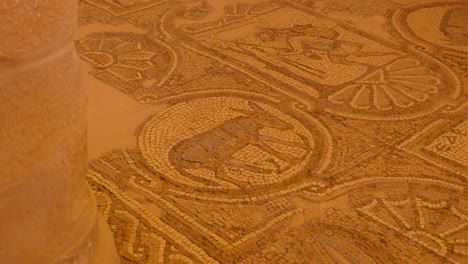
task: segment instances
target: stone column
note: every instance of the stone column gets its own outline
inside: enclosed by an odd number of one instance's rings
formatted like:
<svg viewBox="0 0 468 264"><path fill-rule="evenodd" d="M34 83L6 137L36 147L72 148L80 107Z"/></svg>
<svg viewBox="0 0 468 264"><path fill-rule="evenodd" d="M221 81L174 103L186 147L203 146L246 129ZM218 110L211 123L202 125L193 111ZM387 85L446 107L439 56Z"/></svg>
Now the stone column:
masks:
<svg viewBox="0 0 468 264"><path fill-rule="evenodd" d="M87 163L86 142L86 101L84 88L81 84L80 62L74 48L72 38L77 23L77 0L0 0L0 262L7 264L92 263L104 264L119 262L111 234L106 225L97 214L95 200L86 182Z"/></svg>

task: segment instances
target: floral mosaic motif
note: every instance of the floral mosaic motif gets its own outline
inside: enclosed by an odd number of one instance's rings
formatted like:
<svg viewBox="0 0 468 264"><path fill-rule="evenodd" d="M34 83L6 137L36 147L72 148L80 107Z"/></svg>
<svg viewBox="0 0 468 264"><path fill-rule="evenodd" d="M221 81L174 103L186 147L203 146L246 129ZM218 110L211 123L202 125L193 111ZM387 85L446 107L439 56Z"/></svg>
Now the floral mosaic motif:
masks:
<svg viewBox="0 0 468 264"><path fill-rule="evenodd" d="M375 199L370 203L362 207L356 209L373 220L405 236L441 256L445 257L453 263L460 263L450 255L456 254L464 256L468 256L467 244L468 226L468 216L461 211L454 205L447 201L429 201L423 198L416 197L397 201L382 199ZM435 220L443 216L443 221Z"/></svg>
<svg viewBox="0 0 468 264"><path fill-rule="evenodd" d="M142 35L130 33L126 34L102 33L95 33L77 41L77 50L82 59L90 63L94 70L94 75L99 78L111 83L124 90L131 93L145 85L150 86L155 83L164 79L171 62L171 57L166 49L159 45L151 41L146 37Z"/></svg>
<svg viewBox="0 0 468 264"><path fill-rule="evenodd" d="M151 60L156 54L150 51L142 50L142 44L138 42L128 42L116 37L105 39L97 39L93 37L88 37L80 41L80 43L85 51L81 53L81 57L92 64L96 68L105 70L119 78L125 81L142 80L145 72L155 66Z"/></svg>
<svg viewBox="0 0 468 264"><path fill-rule="evenodd" d="M412 59L402 59L394 62L384 68L379 69L375 71L353 84L345 87L337 92L329 96L328 100L336 104L346 104L356 109L375 109L383 111L387 111L397 108L408 108L420 103L427 101L430 97L438 92L441 82L439 78L435 77L429 69L416 60Z"/></svg>

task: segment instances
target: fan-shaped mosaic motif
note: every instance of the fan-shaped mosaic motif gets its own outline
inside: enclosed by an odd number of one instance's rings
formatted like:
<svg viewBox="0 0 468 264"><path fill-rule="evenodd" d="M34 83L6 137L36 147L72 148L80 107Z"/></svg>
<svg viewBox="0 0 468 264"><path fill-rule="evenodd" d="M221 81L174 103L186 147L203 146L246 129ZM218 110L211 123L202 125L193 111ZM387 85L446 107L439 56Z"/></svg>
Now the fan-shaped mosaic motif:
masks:
<svg viewBox="0 0 468 264"><path fill-rule="evenodd" d="M368 109L373 108L379 110L391 110L395 108L407 108L425 101L438 92L441 82L428 68L421 65L418 61L411 59L403 59L392 63L384 68L371 73L352 85L348 86L328 97L331 102L339 104L345 103L354 108L359 109Z"/></svg>

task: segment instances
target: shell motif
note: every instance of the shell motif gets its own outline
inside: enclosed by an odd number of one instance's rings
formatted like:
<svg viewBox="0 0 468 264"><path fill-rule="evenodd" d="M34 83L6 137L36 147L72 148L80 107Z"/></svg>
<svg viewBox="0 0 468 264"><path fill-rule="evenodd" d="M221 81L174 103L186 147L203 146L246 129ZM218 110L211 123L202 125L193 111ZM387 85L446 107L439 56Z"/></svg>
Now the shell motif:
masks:
<svg viewBox="0 0 468 264"><path fill-rule="evenodd" d="M97 38L90 36L79 41L78 44L84 51L80 53L81 58L91 63L97 69L106 71L125 81L136 81L144 79L144 72L154 67L155 65L151 59L156 55L156 53L142 49L142 44L139 42L135 42L123 40L117 37L105 38Z"/></svg>
<svg viewBox="0 0 468 264"><path fill-rule="evenodd" d="M400 59L383 68L373 72L354 84L347 86L340 90L329 96L328 100L336 104L347 104L353 108L357 109L366 110L371 109L383 111L387 111L397 108L408 108L429 99L431 95L435 94L439 91L440 79L432 75L432 72L418 61L413 59Z"/></svg>
<svg viewBox="0 0 468 264"><path fill-rule="evenodd" d="M450 205L447 201L432 202L421 198L409 198L405 200L393 201L382 199L375 199L370 203L356 210L366 215L375 221L403 235L439 255L447 259L452 263L460 263L460 258L465 259L468 257L468 216L459 211L454 205Z"/></svg>

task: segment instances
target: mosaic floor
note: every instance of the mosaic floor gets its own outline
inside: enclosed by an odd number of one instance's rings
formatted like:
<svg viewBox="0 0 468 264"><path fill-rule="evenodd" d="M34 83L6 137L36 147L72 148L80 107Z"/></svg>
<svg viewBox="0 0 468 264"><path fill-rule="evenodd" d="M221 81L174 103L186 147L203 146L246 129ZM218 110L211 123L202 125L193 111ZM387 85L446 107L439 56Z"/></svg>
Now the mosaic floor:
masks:
<svg viewBox="0 0 468 264"><path fill-rule="evenodd" d="M468 263L468 194L467 190L468 140L467 102L468 63L468 1L370 0L255 0L80 0L80 25L75 45L84 63L90 106L90 157L89 181L96 193L99 210L111 226L123 264L134 263L310 264L399 263Z"/></svg>

